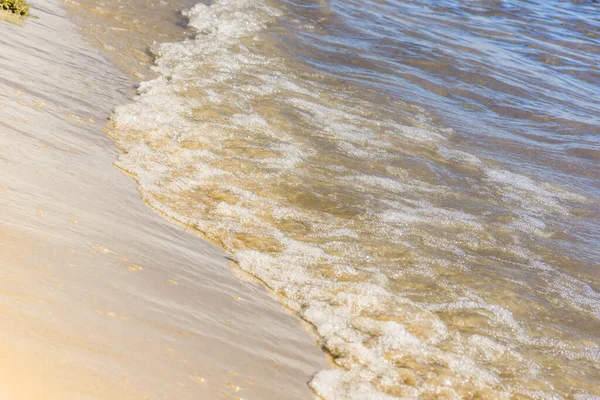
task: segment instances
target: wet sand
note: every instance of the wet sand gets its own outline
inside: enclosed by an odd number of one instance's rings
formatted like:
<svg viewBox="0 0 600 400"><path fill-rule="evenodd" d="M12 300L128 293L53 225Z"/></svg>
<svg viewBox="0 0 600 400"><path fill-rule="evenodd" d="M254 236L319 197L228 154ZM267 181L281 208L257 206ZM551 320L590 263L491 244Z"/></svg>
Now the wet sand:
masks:
<svg viewBox="0 0 600 400"><path fill-rule="evenodd" d="M0 194L0 397L12 399L194 399L240 398L249 399L312 398L307 382L313 373L326 367L325 357L297 319L284 311L257 284L234 277L223 252L184 229L163 219L143 204L133 179L112 166L119 153L102 129L113 106L128 102L133 81L111 65L100 51L85 43L58 1L31 1L34 16L22 26L0 22Z"/></svg>

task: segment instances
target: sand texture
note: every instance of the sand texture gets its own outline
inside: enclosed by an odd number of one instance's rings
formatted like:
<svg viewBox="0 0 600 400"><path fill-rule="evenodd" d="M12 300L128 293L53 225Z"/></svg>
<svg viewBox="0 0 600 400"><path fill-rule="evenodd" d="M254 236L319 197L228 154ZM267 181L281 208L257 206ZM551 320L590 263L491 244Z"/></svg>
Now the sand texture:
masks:
<svg viewBox="0 0 600 400"><path fill-rule="evenodd" d="M282 399L313 398L306 384L312 374L326 366L324 356L296 318L283 311L256 283L244 282L233 276L223 252L154 213L142 203L134 181L112 165L119 152L102 131L112 106L128 102L131 84L126 76L112 67L98 50L83 42L75 26L66 18L60 3L54 0L31 1L33 18L21 26L0 22L0 226L0 399Z"/></svg>

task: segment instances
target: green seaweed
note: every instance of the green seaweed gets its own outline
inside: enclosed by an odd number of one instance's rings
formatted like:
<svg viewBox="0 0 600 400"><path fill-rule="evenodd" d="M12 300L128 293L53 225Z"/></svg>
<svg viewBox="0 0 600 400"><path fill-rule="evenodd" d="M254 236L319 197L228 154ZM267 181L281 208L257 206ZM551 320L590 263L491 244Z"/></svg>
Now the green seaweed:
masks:
<svg viewBox="0 0 600 400"><path fill-rule="evenodd" d="M25 16L29 15L29 6L25 0L0 0L0 10L8 11L19 16Z"/></svg>

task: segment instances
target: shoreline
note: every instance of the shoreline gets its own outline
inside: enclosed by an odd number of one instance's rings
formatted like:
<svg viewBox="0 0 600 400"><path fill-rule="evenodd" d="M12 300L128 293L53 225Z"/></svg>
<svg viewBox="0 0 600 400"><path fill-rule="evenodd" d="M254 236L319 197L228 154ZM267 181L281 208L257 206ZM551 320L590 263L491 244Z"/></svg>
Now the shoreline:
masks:
<svg viewBox="0 0 600 400"><path fill-rule="evenodd" d="M9 399L27 399L41 394L46 398L236 398L308 398L312 393L306 383L314 373L328 366L324 355L296 318L271 299L262 286L242 281L233 275L224 252L152 211L142 200L134 180L113 166L119 152L103 131L110 109L129 100L131 81L84 41L58 1L31 1L32 11L39 18L18 26L1 22L0 65L7 72L0 80L3 95L0 101L0 162L4 171L0 180L0 206L5 211L0 219L0 274L0 317L5 328L1 334L0 391L9 390Z"/></svg>

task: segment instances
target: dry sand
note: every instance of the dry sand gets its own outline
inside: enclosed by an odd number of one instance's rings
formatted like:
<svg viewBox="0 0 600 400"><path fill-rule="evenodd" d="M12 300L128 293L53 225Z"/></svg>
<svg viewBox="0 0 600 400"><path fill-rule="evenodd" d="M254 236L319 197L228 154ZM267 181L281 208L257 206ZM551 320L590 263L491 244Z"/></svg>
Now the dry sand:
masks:
<svg viewBox="0 0 600 400"><path fill-rule="evenodd" d="M0 400L33 399L280 399L313 398L306 384L312 374L326 366L325 357L297 319L280 308L258 285L234 277L222 251L158 216L142 203L134 181L112 165L119 152L102 131L112 106L128 101L132 82L110 64L98 50L85 43L57 0L31 1L35 17L21 26L0 22Z"/></svg>

